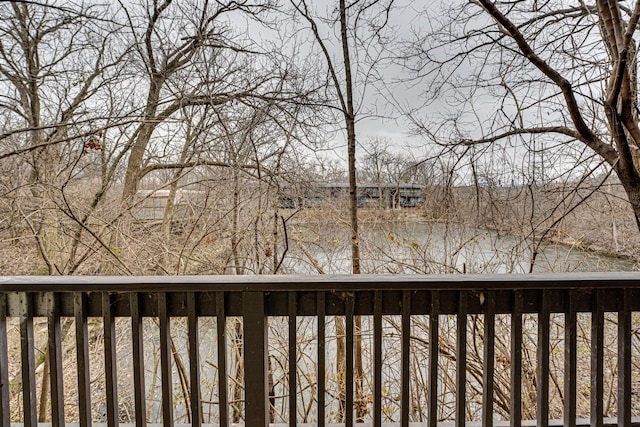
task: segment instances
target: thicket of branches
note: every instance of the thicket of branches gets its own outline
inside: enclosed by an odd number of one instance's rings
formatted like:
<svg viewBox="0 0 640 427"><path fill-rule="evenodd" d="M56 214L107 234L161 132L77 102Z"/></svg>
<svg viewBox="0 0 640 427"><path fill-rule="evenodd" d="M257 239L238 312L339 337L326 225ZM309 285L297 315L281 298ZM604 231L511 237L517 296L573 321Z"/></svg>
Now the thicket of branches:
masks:
<svg viewBox="0 0 640 427"><path fill-rule="evenodd" d="M446 14L434 17L436 8L421 10L411 25L405 25L408 5L379 0L335 4L333 8L301 1L165 2L101 5L12 2L0 10L0 177L3 241L21 260L3 265L4 274L97 274L270 273L286 271L283 259L293 254L297 212L282 212L277 201L297 188L301 193L318 181L350 181L350 209L334 211L350 229L352 272L360 272L362 236L358 226L356 182L413 182L425 184L425 217L496 228L530 240L571 236L574 242L590 240L566 218L590 214L612 232L590 239L614 252L635 253L636 233L630 231L627 206L636 212L636 148L635 31L637 9L613 2L577 5L473 2L449 8ZM423 148L404 153L396 142L366 134L367 119L383 116L409 119ZM141 210L155 201L153 190L166 194L156 222L140 221ZM332 149L349 164L335 167L325 150Z"/></svg>
<svg viewBox="0 0 640 427"><path fill-rule="evenodd" d="M162 1L111 4L6 2L0 8L0 247L1 274L121 274L454 273L558 271L611 268L598 263L580 267L567 261L573 248L584 246L635 256L640 255L640 132L638 123L636 31L640 2L493 2L481 0L416 11L415 6L380 0L324 3L298 0ZM425 185L424 205L410 212L410 221L399 225L397 210L359 210L355 186L362 181L377 183L416 183ZM420 145L409 150L366 133L368 120L382 117L408 123ZM286 208L280 201L310 195L318 182L350 182L349 197L329 199L309 209ZM366 419L369 409L366 332L358 332L356 359L356 419ZM273 420L281 420L285 412L284 341L275 341L272 351ZM231 366L238 385L232 392L237 419L241 412L242 347L234 344ZM334 421L344 419L342 366L334 366ZM338 361L345 347L341 318L332 325ZM416 320L413 337L417 350L426 350L424 325ZM390 380L385 409L393 420L397 400ZM414 360L415 395L424 392L419 361ZM313 336L301 333L300 354L313 347ZM441 418L447 419L447 378L444 373ZM384 324L392 342L397 333L397 322L390 318ZM181 337L176 334L174 356L179 367ZM468 364L471 375L478 373L479 356ZM412 419L423 419L418 396ZM312 420L311 406L305 405L301 420ZM229 330L239 342L240 323L234 323ZM443 342L443 357L451 359L454 351ZM300 377L311 390L311 370ZM273 335L284 333L274 320ZM398 355L390 348L386 356L391 360ZM214 357L206 369L216 370ZM101 339L97 326L92 339ZM46 399L39 407L46 414Z"/></svg>

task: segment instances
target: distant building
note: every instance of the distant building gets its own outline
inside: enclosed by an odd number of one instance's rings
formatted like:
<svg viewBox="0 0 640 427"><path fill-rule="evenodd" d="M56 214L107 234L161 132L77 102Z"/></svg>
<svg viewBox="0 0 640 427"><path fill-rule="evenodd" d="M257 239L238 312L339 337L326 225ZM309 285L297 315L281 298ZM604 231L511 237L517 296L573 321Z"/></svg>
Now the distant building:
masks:
<svg viewBox="0 0 640 427"><path fill-rule="evenodd" d="M133 215L137 220L144 221L162 221L168 202L170 193L170 189L160 189L158 190L139 190L136 194L136 204L133 210ZM178 189L175 195L174 204L175 208L174 215L178 218L187 216L189 210L185 209L196 200L202 196L202 191Z"/></svg>
<svg viewBox="0 0 640 427"><path fill-rule="evenodd" d="M357 186L357 193L358 207L399 208L405 208L416 207L423 203L425 186L412 183L364 183ZM279 208L305 208L312 207L338 197L347 197L349 193L349 183L335 182L333 183L318 183L310 186L301 191L293 191L287 188L279 198Z"/></svg>

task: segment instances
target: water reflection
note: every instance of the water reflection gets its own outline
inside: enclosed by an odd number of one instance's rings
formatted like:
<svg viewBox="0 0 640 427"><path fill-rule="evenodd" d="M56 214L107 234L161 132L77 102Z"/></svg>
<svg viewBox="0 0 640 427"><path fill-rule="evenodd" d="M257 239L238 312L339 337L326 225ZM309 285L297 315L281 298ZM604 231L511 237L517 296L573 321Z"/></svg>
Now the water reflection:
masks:
<svg viewBox="0 0 640 427"><path fill-rule="evenodd" d="M609 271L629 271L638 269L636 263L631 260L608 256L584 250L577 245L571 246L550 242L540 242L530 238L520 239L512 235L454 224L417 222L386 222L366 223L361 225L361 258L363 273L395 274L410 273L434 274L443 273L521 273ZM293 235L293 244L286 264L289 272L301 274L317 274L320 270L327 274L349 274L351 267L351 253L348 229L337 226L329 228L315 224L298 224Z"/></svg>

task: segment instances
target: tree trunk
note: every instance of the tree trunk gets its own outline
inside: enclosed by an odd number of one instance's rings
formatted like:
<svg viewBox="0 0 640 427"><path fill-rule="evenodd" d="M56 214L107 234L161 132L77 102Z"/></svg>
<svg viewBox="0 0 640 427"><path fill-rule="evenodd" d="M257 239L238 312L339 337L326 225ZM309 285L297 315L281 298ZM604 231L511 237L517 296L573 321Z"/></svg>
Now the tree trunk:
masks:
<svg viewBox="0 0 640 427"><path fill-rule="evenodd" d="M59 164L59 150L56 145L44 149L37 156L34 162L36 169L36 182L32 183L36 190L39 213L39 221L37 228L38 251L40 262L36 267L35 274L60 275L64 267L61 264L63 245L59 240L59 232L60 222L58 217L59 207L57 201L58 181L56 175Z"/></svg>
<svg viewBox="0 0 640 427"><path fill-rule="evenodd" d="M146 149L150 141L154 131L160 122L156 117L161 90L167 77L153 73L150 77L150 84L145 107L144 117L145 121L137 130L135 140L132 145L125 174L125 179L123 188L122 199L124 206L129 207L137 190L140 179L140 169L143 162Z"/></svg>
<svg viewBox="0 0 640 427"><path fill-rule="evenodd" d="M355 119L355 111L353 103L353 89L351 68L347 30L347 12L345 0L340 0L340 10L341 32L343 55L343 59L345 70L346 102L346 111L343 112L347 134L348 156L348 169L349 181L350 203L351 246L352 254L352 274L361 274L360 262L359 239L357 209L357 184L356 161L356 142Z"/></svg>
<svg viewBox="0 0 640 427"><path fill-rule="evenodd" d="M233 266L232 267L232 274L240 275L244 274L244 262L242 262L240 258L239 241L240 243L239 234L240 196L239 178L240 179L238 170L234 168L233 185L234 185L233 200L232 231L231 238L231 250Z"/></svg>
<svg viewBox="0 0 640 427"><path fill-rule="evenodd" d="M623 180L621 176L621 182L626 193L630 204L632 208L636 222L636 226L640 232L640 180Z"/></svg>
<svg viewBox="0 0 640 427"><path fill-rule="evenodd" d="M348 152L348 167L350 198L350 211L352 266L352 274L361 274L358 222L358 206L356 160L356 145L355 112L353 100L353 83L347 29L347 8L345 0L340 0L340 17L343 58L345 73L346 101L347 111L343 112L346 124ZM363 386L362 342L361 333L361 320L360 316L354 316L354 324L354 379L356 384L354 401L356 405L356 421L363 420L367 413L367 407L363 403L364 399ZM341 398L341 406L344 403ZM351 408L344 408L350 411Z"/></svg>
<svg viewBox="0 0 640 427"><path fill-rule="evenodd" d="M171 180L170 189L167 201L163 215L162 233L165 247L160 262L158 272L167 272L169 269L170 255L170 247L171 225L173 220L175 207L175 202L178 189L178 183L183 174L183 168L178 168L173 173ZM184 144L180 158L180 163L184 163L187 159L188 155L188 150L191 144L192 138L190 134L189 134ZM176 274L179 274L181 259L177 260Z"/></svg>

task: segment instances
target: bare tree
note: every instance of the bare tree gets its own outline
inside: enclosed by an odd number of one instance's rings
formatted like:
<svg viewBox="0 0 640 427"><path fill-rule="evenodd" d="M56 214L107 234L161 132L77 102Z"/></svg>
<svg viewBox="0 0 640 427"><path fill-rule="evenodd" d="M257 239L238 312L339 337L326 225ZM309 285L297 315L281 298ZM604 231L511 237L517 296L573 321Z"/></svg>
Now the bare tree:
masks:
<svg viewBox="0 0 640 427"><path fill-rule="evenodd" d="M388 22L388 17L393 5L393 0L358 0L349 4L344 0L338 0L329 14L322 14L317 6L305 0L291 0L295 16L301 17L308 27L315 45L324 61L328 76L328 83L334 98L326 103L327 107L336 110L344 124L343 128L346 135L349 190L349 207L352 274L361 274L360 236L358 225L358 205L356 163L356 147L357 143L356 126L358 115L362 113L362 107L367 85L371 83L380 59L381 50L378 44L380 36ZM361 421L368 411L366 406L363 387L362 344L360 334L361 318L355 317L356 338L354 342L354 352L356 392L356 418ZM351 408L344 408L344 396L340 396L341 414L345 414L347 420L351 415ZM341 341L338 350L339 363L344 363L344 342ZM336 329L339 336L345 336L344 324L337 320ZM340 46L340 54L332 52L331 41ZM333 40L325 34L333 32L339 35ZM350 385L345 384L340 390L348 390ZM339 368L339 372L344 372L344 365Z"/></svg>
<svg viewBox="0 0 640 427"><path fill-rule="evenodd" d="M35 238L42 263L38 271L50 274L65 274L74 269L73 256L89 215L78 212L68 201L65 191L70 192L69 184L72 179L85 176L89 165L86 158L100 152L102 144L100 127L104 125L109 103L104 94L115 72L122 50L114 46L114 27L110 22L105 9L100 6L71 6L67 8L52 8L26 3L14 3L0 10L0 74L2 78L2 124L5 141L13 140L15 144L5 148L3 156L21 154L23 161L21 167L28 169L28 177L25 183L16 182L16 194L22 193L21 188L28 188L31 195L26 203L21 199L19 210ZM74 236L69 246L65 241L66 233ZM105 191L96 191L94 199L99 199Z"/></svg>
<svg viewBox="0 0 640 427"><path fill-rule="evenodd" d="M446 146L479 146L490 144L517 145L537 153L543 150L554 150L562 156L565 171L571 163L578 165L590 162L590 168L597 172L600 161L613 170L624 188L640 228L640 171L638 159L640 136L637 108L637 53L635 36L640 9L640 3L636 2L629 8L621 3L602 0L573 4L542 2L526 3L479 0L447 7L441 18L426 9L422 15L425 29L403 59L415 77L426 85L424 109L414 111L411 116L421 133ZM448 115L438 113L445 105ZM597 157L589 160L593 152Z"/></svg>
<svg viewBox="0 0 640 427"><path fill-rule="evenodd" d="M128 203L135 194L140 181L150 169L145 167L147 150L155 132L185 106L220 106L251 97L269 96L266 92L274 87L267 85L278 78L278 74L253 75L256 79L248 79L251 68L252 54L256 53L249 41L238 38L224 20L227 15L240 14L254 17L259 21L258 15L272 7L269 2L191 2L183 4L175 4L169 0L146 7L129 9L123 6L128 19L130 35L133 41L137 70L142 79L138 83L146 88L146 95L140 107L142 113L141 120L130 133L125 147L129 153L123 189L122 199ZM257 89L265 87L265 92L260 93Z"/></svg>
<svg viewBox="0 0 640 427"><path fill-rule="evenodd" d="M313 5L305 0L291 0L295 15L301 17L308 26L314 42L319 50L328 74L328 84L334 99L325 101L328 108L337 111L343 123L347 144L347 155L350 201L350 212L352 267L352 273L357 274L361 273L357 211L356 147L357 143L356 126L360 114L365 115L363 108L365 94L368 87L373 82L381 57L382 48L379 44L380 37L388 22L388 17L393 5L393 0L357 1L348 5L345 1L340 0L328 14L324 14ZM340 53L334 52L331 45L333 41L340 46ZM339 36L333 40L325 33L335 31Z"/></svg>

